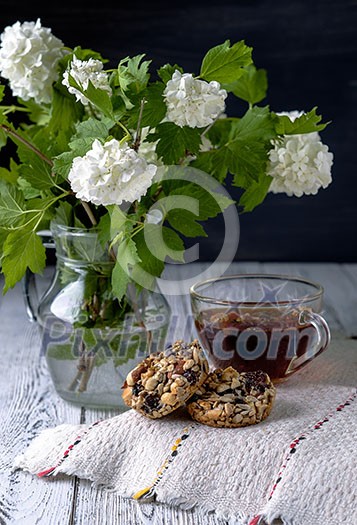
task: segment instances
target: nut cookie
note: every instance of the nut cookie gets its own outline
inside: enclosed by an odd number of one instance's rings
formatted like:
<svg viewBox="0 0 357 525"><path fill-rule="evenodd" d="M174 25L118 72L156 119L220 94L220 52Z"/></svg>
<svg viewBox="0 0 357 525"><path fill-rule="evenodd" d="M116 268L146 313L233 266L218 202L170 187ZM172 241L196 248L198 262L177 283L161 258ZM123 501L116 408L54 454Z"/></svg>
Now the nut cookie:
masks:
<svg viewBox="0 0 357 525"><path fill-rule="evenodd" d="M154 419L160 418L167 415L185 404L186 402L202 384L208 375L208 362L197 339L187 344L181 340L176 341L173 345L168 347L165 351L151 354L147 357L129 373L123 386L122 396L126 405L136 410L147 417Z"/></svg>
<svg viewBox="0 0 357 525"><path fill-rule="evenodd" d="M276 390L268 375L261 371L240 373L231 367L224 369L217 369L209 375L207 379L190 400L187 405L188 412L195 421L214 427L226 427L230 428L246 426L259 423L269 415L275 399Z"/></svg>

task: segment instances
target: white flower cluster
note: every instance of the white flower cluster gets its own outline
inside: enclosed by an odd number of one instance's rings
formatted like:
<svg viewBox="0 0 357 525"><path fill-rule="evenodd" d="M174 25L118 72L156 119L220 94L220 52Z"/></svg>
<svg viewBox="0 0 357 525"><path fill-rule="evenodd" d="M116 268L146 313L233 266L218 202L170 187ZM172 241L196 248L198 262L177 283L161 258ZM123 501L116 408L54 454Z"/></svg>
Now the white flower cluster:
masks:
<svg viewBox="0 0 357 525"><path fill-rule="evenodd" d="M52 35L50 28L42 27L40 19L35 22L25 22L21 24L17 22L11 26L7 26L1 36L0 59L0 75L9 80L9 84L13 94L24 100L34 99L37 103L50 103L52 96L52 84L58 79L57 65L59 60L64 54L62 41Z"/></svg>
<svg viewBox="0 0 357 525"><path fill-rule="evenodd" d="M119 205L124 201L132 203L136 200L140 200L150 186L155 175L157 168L154 164L148 164L145 159L139 156L137 152L126 144L121 144L115 138L103 144L97 139L92 143L92 148L82 157L74 157L68 177L72 188L78 198L84 201L91 202L97 205L106 205L115 204Z"/></svg>
<svg viewBox="0 0 357 525"><path fill-rule="evenodd" d="M315 132L306 134L286 135L280 140L273 141L274 146L269 153L269 160L267 173L273 177L269 191L273 193L285 193L289 196L315 195L320 188L326 188L332 181L331 170L333 162L333 154L329 151L327 146L321 142L319 133ZM303 113L299 112L289 112L279 113L279 115L287 115L293 121Z"/></svg>
<svg viewBox="0 0 357 525"><path fill-rule="evenodd" d="M108 79L107 73L103 71L103 63L99 60L91 58L87 61L83 61L74 56L72 61L69 65L68 69L64 72L63 77L62 84L65 85L70 93L76 95L76 100L81 102L84 105L89 105L89 100L79 90L69 84L69 75L85 90L87 89L90 81L94 87L107 91L109 95L112 95L112 91Z"/></svg>
<svg viewBox="0 0 357 525"><path fill-rule="evenodd" d="M168 83L164 91L164 97L167 107L166 119L181 127L186 126L193 128L199 128L208 126L225 111L225 100L227 96L226 90L220 88L220 84L214 81L208 82L201 80L195 79L192 74L187 73L183 74L177 69Z"/></svg>

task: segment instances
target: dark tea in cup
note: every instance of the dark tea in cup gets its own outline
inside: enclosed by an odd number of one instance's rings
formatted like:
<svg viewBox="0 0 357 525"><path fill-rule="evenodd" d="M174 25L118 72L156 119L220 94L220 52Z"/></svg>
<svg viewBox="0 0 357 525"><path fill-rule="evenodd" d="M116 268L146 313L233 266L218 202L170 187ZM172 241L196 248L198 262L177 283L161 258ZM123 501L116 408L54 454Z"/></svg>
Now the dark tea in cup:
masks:
<svg viewBox="0 0 357 525"><path fill-rule="evenodd" d="M231 366L240 372L262 370L267 373L274 382L281 381L307 364L326 348L330 339L329 329L325 320L316 312L321 306L320 288L307 295L305 288L318 285L296 278L279 276L253 275L225 277L196 284L191 289L191 301L197 333L212 369ZM239 301L239 296L245 299Z"/></svg>

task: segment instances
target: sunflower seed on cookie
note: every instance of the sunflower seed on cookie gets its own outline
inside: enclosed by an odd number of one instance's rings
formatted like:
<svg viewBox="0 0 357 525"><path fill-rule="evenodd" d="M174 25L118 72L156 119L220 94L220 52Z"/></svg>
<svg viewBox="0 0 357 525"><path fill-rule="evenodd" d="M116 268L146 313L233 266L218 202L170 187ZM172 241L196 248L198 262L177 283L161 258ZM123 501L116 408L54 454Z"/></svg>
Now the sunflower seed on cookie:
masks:
<svg viewBox="0 0 357 525"><path fill-rule="evenodd" d="M164 351L150 354L128 374L124 383L122 396L126 405L136 410L144 416L154 419L160 418L167 415L185 404L186 402L202 384L208 375L208 363L203 351L197 339L187 343L182 340L178 340Z"/></svg>
<svg viewBox="0 0 357 525"><path fill-rule="evenodd" d="M203 384L188 402L187 407L189 413L194 420L210 426L232 428L250 425L258 423L265 419L270 413L275 400L276 390L268 375L262 371L240 373L231 367L224 369L217 369L211 373Z"/></svg>

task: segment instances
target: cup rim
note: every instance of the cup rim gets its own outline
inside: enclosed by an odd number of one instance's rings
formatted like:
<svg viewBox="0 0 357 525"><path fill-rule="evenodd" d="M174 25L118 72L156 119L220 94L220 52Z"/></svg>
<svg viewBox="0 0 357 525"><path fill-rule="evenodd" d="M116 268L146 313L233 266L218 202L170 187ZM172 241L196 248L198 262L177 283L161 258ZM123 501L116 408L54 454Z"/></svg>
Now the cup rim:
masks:
<svg viewBox="0 0 357 525"><path fill-rule="evenodd" d="M324 292L324 288L321 284L301 276L280 274L246 273L248 274L234 274L206 279L195 283L190 287L189 291L191 299L197 299L203 302L228 306L237 305L241 305L245 307L256 307L257 303L261 307L283 306L293 304L301 304L301 302L309 302L321 298ZM261 278L283 280L302 283L315 288L316 292L297 299L292 299L281 301L268 301L264 302L250 301L227 300L219 299L206 295L201 294L197 292L197 288L204 285L220 281L239 279L246 279Z"/></svg>

